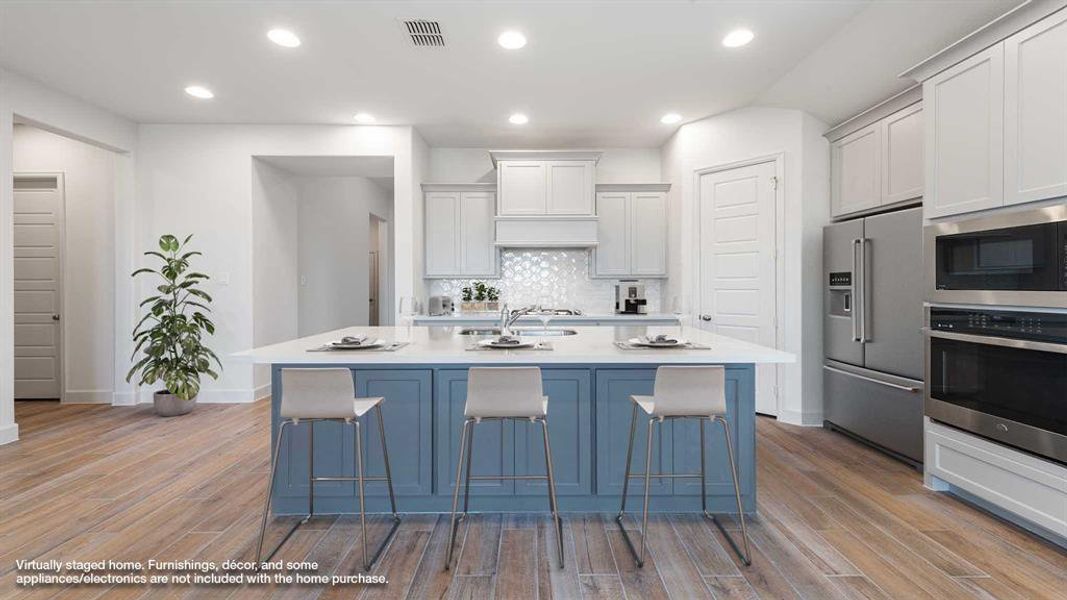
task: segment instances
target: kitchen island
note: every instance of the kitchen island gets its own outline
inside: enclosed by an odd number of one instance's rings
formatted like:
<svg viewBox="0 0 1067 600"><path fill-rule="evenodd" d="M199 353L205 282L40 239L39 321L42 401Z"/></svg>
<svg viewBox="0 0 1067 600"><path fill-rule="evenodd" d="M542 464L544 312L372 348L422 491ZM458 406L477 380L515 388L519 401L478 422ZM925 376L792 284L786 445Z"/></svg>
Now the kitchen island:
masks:
<svg viewBox="0 0 1067 600"><path fill-rule="evenodd" d="M633 327L577 327L575 335L545 337L552 349L470 350L479 338L441 327L364 327L344 329L263 347L238 354L235 358L272 366L272 443L278 431L282 368L341 367L352 369L357 396L384 396L383 409L394 484L401 512L443 512L450 509L465 401L467 370L470 366L533 365L542 368L558 493L562 511L618 511L632 407L630 395L651 395L657 366L670 364L725 366L727 402L746 511L755 512L755 364L792 362L795 358L787 353L694 329L683 329L681 336L707 349L622 349L615 345L616 338L633 335ZM544 461L540 435L532 422L486 422L474 430L473 474L543 474ZM273 507L280 514L307 513L307 422L288 430L280 455ZM548 511L544 481L494 481L482 480L472 483L471 508L480 511ZM697 422L667 422L654 440L652 471L697 472L700 462ZM314 446L316 476L351 475L354 471L353 428L337 423L315 423ZM722 432L708 427L708 508L714 511L736 511ZM659 479L652 482L652 511L699 511L699 480ZM352 513L357 507L353 482L327 482L315 484L315 511L321 513ZM331 341L358 334L389 340L410 340L406 346L390 352L366 350L311 352ZM376 424L368 423L364 440L368 476L384 474ZM383 483L368 483L368 510L384 510L388 504ZM680 332L676 327L647 327L648 334Z"/></svg>

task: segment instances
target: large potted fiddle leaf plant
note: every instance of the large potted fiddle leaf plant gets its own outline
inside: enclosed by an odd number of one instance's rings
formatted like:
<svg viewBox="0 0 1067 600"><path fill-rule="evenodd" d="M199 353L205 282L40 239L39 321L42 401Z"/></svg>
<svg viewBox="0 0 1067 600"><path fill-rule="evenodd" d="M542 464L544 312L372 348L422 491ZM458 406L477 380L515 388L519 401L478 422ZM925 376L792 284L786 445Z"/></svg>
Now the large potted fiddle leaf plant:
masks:
<svg viewBox="0 0 1067 600"><path fill-rule="evenodd" d="M158 242L159 250L147 251L145 255L158 259L161 263L155 268L146 267L134 271L132 276L149 275L159 279L154 293L139 304L147 311L135 327L133 333L135 362L126 379L130 382L136 375L140 385L153 385L160 381L165 389L155 391L153 399L156 413L162 416L175 416L188 413L195 407L201 376L206 374L217 380L221 364L215 353L204 344L204 337L214 333L216 327L206 315L210 312L211 296L202 289L202 284L210 278L206 274L190 269L190 260L202 253L186 249L192 235L180 242L174 235L163 235Z"/></svg>

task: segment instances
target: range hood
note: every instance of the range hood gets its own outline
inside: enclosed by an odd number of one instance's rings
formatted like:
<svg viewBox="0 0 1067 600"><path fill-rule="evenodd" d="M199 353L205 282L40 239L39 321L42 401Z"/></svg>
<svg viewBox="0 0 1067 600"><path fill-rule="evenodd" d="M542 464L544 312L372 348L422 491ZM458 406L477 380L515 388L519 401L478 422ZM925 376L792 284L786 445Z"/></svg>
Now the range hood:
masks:
<svg viewBox="0 0 1067 600"><path fill-rule="evenodd" d="M588 248L597 246L597 216L549 216L499 216L495 218L495 246L507 248Z"/></svg>

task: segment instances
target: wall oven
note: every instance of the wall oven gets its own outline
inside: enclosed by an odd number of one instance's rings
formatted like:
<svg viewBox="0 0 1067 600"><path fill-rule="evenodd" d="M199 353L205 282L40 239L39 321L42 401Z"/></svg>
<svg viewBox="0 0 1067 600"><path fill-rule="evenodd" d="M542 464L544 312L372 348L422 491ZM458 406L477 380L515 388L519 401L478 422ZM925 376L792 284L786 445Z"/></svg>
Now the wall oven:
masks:
<svg viewBox="0 0 1067 600"><path fill-rule="evenodd" d="M1067 313L960 308L931 306L927 308L925 413L928 417L988 438L1067 464Z"/></svg>
<svg viewBox="0 0 1067 600"><path fill-rule="evenodd" d="M1056 206L973 219L928 225L924 233L924 248L927 258L927 287L930 301L935 302L1067 308L1067 203Z"/></svg>

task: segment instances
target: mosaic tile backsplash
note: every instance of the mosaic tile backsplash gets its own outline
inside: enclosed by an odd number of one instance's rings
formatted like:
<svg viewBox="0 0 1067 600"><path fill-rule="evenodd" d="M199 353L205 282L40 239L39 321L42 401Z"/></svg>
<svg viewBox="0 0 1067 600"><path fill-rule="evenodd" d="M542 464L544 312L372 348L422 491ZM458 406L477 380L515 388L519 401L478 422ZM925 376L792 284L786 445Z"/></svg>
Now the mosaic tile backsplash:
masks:
<svg viewBox="0 0 1067 600"><path fill-rule="evenodd" d="M533 304L555 308L576 308L590 314L606 314L614 311L614 286L616 279L591 279L590 274L591 251L576 249L506 249L501 252L501 278L484 280L501 290L501 301L506 302L513 308ZM457 311L463 287L470 285L470 279L443 279L430 281L430 295L448 295L456 301ZM649 313L661 312L660 305L662 282L657 279L644 279Z"/></svg>

